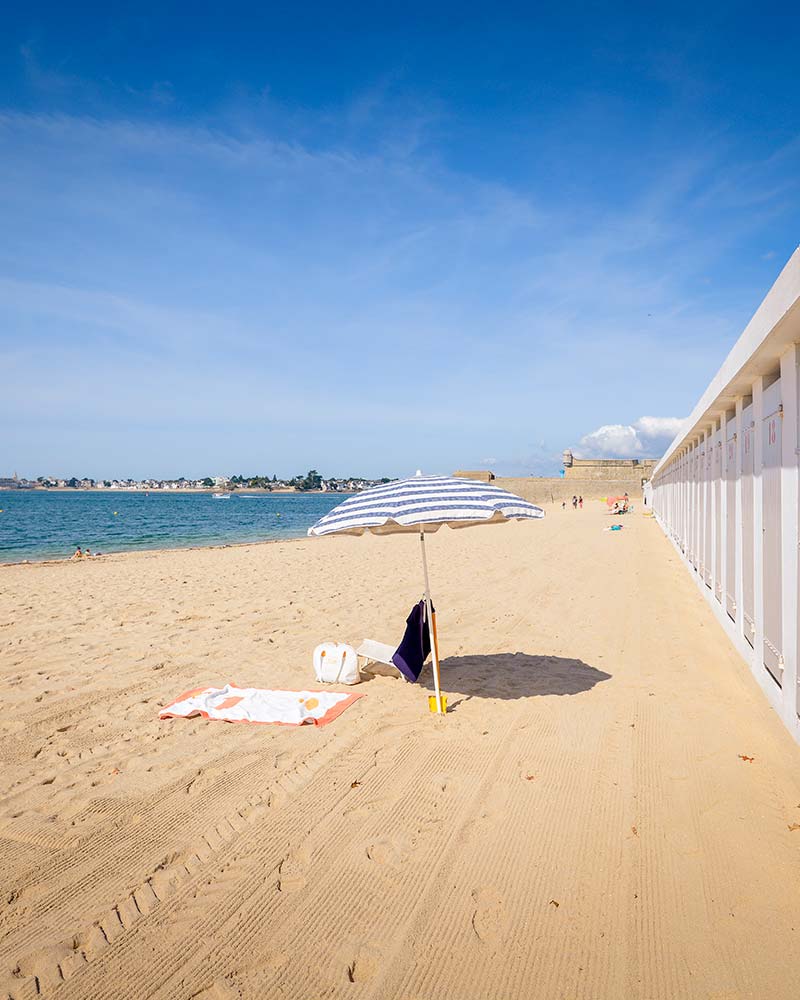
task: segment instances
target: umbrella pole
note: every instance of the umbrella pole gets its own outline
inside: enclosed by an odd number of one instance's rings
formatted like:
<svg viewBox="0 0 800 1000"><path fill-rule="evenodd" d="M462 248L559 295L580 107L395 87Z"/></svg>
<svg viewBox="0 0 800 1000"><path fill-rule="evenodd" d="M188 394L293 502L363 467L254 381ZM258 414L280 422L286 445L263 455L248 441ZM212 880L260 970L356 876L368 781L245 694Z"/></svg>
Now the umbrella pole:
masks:
<svg viewBox="0 0 800 1000"><path fill-rule="evenodd" d="M435 625L433 617L425 543L424 530L420 528L420 537L425 584L425 595L426 611L431 643L431 650L437 712L439 714L443 714L440 687L438 645L436 640Z"/></svg>

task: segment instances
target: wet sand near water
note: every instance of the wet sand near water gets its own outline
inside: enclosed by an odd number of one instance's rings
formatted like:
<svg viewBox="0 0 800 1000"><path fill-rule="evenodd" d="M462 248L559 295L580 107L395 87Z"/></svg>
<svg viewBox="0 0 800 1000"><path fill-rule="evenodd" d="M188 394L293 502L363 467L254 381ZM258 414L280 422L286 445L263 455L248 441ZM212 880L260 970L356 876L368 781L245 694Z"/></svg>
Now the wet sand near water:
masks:
<svg viewBox="0 0 800 1000"><path fill-rule="evenodd" d="M361 684L365 696L327 728L290 728L157 719L157 710L187 688L229 682L275 688L314 687L310 651L324 639L397 641L422 587L417 538L406 536L314 539L218 549L126 554L89 562L0 567L0 997L115 998L396 998L400 1000L552 998L794 998L799 996L800 752L771 710L656 524L636 511L612 534L600 503L577 511L549 508L545 522L436 533L427 543L450 713L442 719L428 713L429 674L422 689L385 676Z"/></svg>

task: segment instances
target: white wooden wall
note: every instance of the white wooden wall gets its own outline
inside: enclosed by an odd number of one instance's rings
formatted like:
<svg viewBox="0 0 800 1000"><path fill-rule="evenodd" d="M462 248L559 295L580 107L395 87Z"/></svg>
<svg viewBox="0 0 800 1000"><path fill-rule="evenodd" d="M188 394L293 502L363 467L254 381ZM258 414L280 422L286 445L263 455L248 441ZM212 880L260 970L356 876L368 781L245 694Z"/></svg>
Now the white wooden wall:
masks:
<svg viewBox="0 0 800 1000"><path fill-rule="evenodd" d="M742 529L741 540L737 539L742 549L742 603L743 619L741 623L742 633L749 644L753 646L755 633L754 600L754 522L753 479L753 443L752 404L742 410L741 495L742 517Z"/></svg>
<svg viewBox="0 0 800 1000"><path fill-rule="evenodd" d="M732 621L736 622L737 608L736 583L737 575L737 555L736 536L737 514L737 446L736 419L734 414L732 419L727 420L726 428L725 467L724 472L726 508L724 519L723 536L725 540L726 568L724 576L725 608Z"/></svg>
<svg viewBox="0 0 800 1000"><path fill-rule="evenodd" d="M764 663L777 682L781 685L784 663L783 653L781 589L782 585L781 550L781 443L782 407L780 395L780 380L763 392L762 443L762 492L763 496L762 527L763 549Z"/></svg>
<svg viewBox="0 0 800 1000"><path fill-rule="evenodd" d="M674 543L722 625L750 667L776 711L800 742L800 698L798 694L798 619L800 604L798 545L800 541L800 475L797 456L800 421L798 378L798 345L790 346L780 358L778 371L753 379L750 395L738 397L732 407L711 416L708 425L685 442L653 476L652 508L661 526Z"/></svg>
<svg viewBox="0 0 800 1000"><path fill-rule="evenodd" d="M722 543L722 529L723 525L722 506L722 425L715 431L712 441L711 464L711 508L710 512L713 528L711 535L713 592L716 599L721 603L723 590L722 561L723 548Z"/></svg>

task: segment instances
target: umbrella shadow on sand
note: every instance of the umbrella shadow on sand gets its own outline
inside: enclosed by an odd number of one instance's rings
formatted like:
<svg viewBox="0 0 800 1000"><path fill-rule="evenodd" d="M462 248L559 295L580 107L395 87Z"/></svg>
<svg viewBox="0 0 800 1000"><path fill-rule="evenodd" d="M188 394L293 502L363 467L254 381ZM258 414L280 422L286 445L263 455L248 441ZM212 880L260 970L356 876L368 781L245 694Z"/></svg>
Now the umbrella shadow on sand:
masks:
<svg viewBox="0 0 800 1000"><path fill-rule="evenodd" d="M550 695L572 695L591 690L596 684L609 679L612 675L589 665L578 659L546 655L533 655L518 652L450 657L440 661L442 690L449 693L449 709L456 708L458 704L474 697L509 699ZM434 691L433 680L429 664L420 679L420 685Z"/></svg>

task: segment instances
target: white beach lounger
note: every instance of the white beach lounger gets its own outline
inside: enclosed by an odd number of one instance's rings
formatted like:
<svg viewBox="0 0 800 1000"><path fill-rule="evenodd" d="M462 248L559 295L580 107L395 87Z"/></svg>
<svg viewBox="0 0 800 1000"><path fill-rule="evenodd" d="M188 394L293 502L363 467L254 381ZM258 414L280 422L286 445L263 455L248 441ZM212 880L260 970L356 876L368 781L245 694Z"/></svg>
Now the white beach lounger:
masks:
<svg viewBox="0 0 800 1000"><path fill-rule="evenodd" d="M397 677L402 676L399 670L392 662L392 658L397 648L375 640L365 639L357 649L356 652L361 662L359 664L360 668L374 674Z"/></svg>

